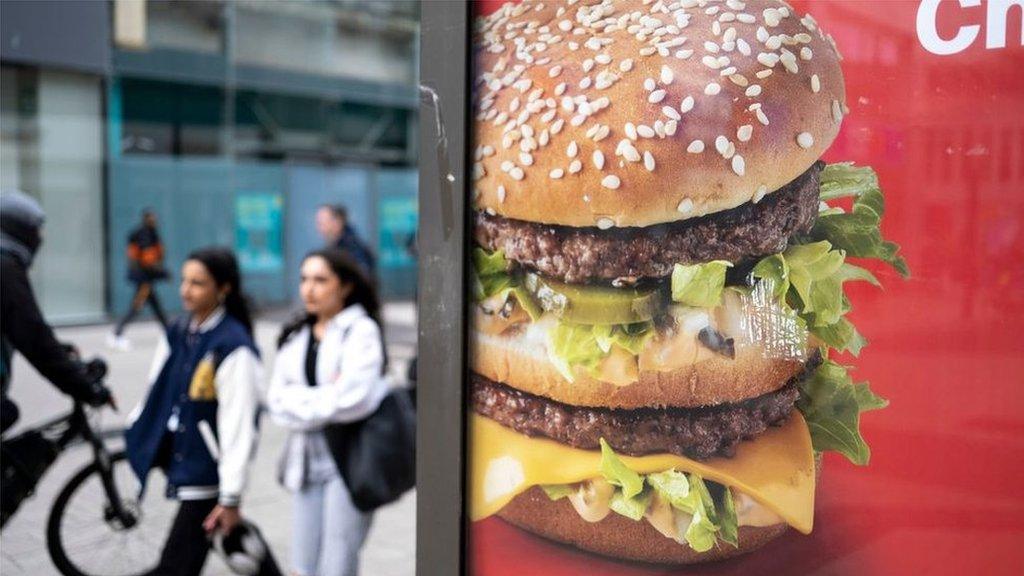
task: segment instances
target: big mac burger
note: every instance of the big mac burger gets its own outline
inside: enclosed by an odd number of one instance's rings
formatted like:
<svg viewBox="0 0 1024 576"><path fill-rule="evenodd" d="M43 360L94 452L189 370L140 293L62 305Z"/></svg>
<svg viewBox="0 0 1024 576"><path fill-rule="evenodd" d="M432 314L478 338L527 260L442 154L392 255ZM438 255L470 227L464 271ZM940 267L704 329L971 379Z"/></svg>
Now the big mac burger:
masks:
<svg viewBox="0 0 1024 576"><path fill-rule="evenodd" d="M495 514L532 533L616 558L663 563L689 563L729 557L757 548L789 528L811 533L819 453L835 449L857 464L867 464L870 452L858 430L860 414L887 404L829 357L833 351L858 354L866 342L846 317L852 306L843 292L845 282L878 280L848 258L879 258L906 276L907 266L878 230L884 202L873 171L848 164L826 165L819 160L839 131L847 107L837 48L815 21L774 0L638 0L558 2L547 0L509 4L479 21L475 36L475 102L473 297L471 320L470 516L475 521Z"/></svg>

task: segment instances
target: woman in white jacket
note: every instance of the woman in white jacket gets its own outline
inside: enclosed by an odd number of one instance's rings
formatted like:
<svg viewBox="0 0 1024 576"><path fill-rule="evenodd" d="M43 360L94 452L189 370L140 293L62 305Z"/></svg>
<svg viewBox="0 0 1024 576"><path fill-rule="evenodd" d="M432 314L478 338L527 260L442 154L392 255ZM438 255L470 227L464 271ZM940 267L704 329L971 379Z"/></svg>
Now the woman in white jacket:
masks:
<svg viewBox="0 0 1024 576"><path fill-rule="evenodd" d="M328 424L351 422L365 418L374 412L389 389L385 376L386 356L379 317L379 300L371 283L364 277L357 265L336 249L310 252L302 262L300 292L306 315L283 329L268 394L268 406L274 422L291 430L280 464L280 480L294 495L292 569L295 576L352 576L358 572L359 552L370 526L372 514L360 512L354 505L336 464L322 431Z"/></svg>

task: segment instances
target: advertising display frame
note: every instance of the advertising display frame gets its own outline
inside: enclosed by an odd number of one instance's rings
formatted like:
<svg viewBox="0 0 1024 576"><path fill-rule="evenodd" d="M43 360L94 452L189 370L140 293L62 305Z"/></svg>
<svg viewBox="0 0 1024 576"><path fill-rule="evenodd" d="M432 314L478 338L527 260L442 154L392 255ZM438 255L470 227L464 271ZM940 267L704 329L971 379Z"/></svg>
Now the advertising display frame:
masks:
<svg viewBox="0 0 1024 576"><path fill-rule="evenodd" d="M467 248L466 171L469 107L469 27L472 5L460 2L435 2L422 5L420 60L420 123L418 271L418 350L417 433L417 505L416 572L419 576L464 574L465 515L464 510L465 426L464 422L465 358L465 269Z"/></svg>

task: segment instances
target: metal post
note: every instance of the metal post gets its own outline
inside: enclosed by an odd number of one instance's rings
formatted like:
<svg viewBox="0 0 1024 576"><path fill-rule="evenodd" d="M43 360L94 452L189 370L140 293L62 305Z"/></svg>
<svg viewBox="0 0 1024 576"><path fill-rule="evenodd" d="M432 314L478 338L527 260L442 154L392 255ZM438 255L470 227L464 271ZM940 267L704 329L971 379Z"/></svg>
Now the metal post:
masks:
<svg viewBox="0 0 1024 576"><path fill-rule="evenodd" d="M428 2L422 4L421 71L419 214L419 291L417 489L417 574L451 576L463 573L465 540L464 487L464 385L466 378L464 315L467 209L466 163L469 93L469 42L470 4L461 2Z"/></svg>

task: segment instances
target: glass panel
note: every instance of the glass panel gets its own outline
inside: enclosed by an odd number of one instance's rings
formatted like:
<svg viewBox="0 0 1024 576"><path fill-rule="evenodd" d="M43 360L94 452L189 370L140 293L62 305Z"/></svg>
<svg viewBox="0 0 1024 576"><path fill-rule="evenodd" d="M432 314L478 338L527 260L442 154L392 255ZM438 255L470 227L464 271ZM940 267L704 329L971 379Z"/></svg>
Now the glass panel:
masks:
<svg viewBox="0 0 1024 576"><path fill-rule="evenodd" d="M3 94L3 187L19 189L39 199L48 216L44 243L31 271L37 297L48 318L59 323L100 319L104 314L103 206L103 161L102 84L99 78L71 73L12 68L4 66L1 90Z"/></svg>

